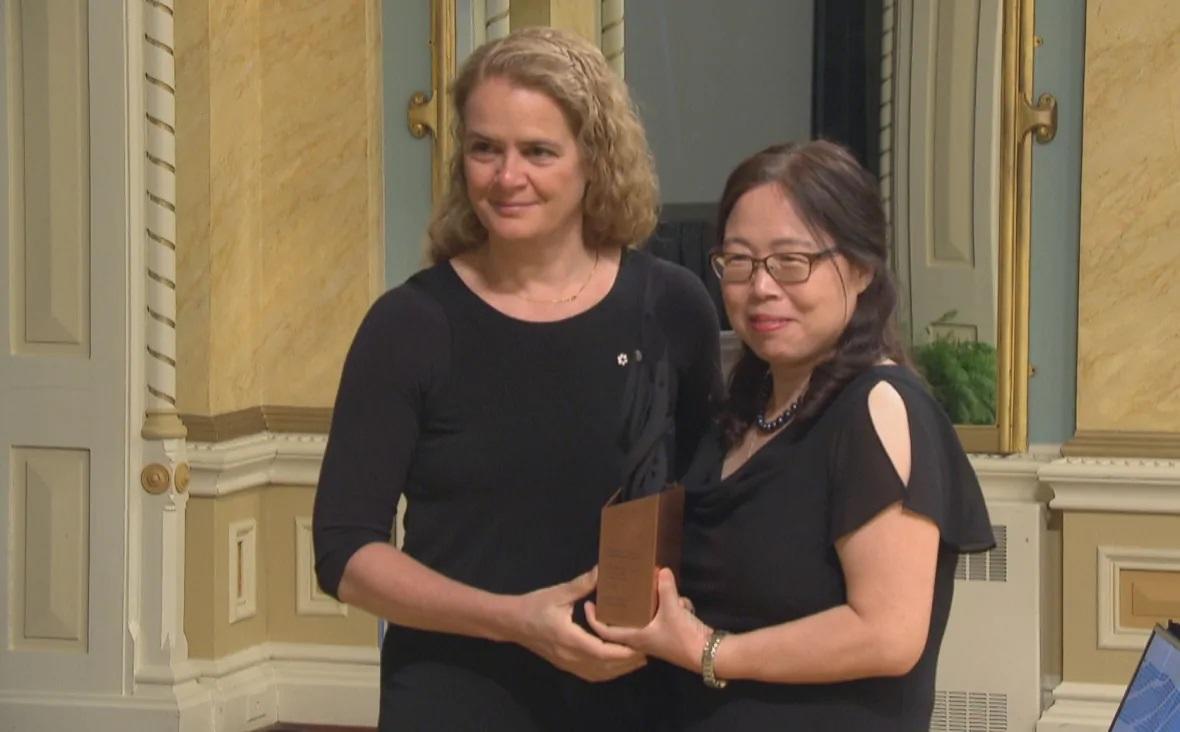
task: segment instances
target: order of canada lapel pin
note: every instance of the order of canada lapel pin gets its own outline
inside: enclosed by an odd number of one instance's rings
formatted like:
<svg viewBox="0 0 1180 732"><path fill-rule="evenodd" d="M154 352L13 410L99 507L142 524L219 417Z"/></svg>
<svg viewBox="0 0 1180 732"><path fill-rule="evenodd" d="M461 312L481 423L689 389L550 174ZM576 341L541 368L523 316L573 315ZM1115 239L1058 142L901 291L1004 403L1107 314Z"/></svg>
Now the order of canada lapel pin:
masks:
<svg viewBox="0 0 1180 732"><path fill-rule="evenodd" d="M621 367L627 366L631 359L631 356L625 352L620 352L616 357L616 363ZM635 362L641 362L643 357L641 350L637 349L633 355Z"/></svg>

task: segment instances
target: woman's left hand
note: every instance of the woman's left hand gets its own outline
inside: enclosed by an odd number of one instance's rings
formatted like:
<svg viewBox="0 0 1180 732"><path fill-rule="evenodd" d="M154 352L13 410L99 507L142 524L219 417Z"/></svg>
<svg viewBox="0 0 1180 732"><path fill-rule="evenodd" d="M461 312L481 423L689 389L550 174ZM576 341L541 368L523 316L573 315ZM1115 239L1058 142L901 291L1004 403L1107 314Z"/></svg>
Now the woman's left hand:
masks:
<svg viewBox="0 0 1180 732"><path fill-rule="evenodd" d="M598 620L594 603L587 601L586 606L586 615L591 628L604 640L628 646L646 655L653 656L698 673L701 666L701 654L713 631L693 614L691 601L679 595L673 573L668 568L660 568L657 577L658 610L651 622L642 629L605 625Z"/></svg>

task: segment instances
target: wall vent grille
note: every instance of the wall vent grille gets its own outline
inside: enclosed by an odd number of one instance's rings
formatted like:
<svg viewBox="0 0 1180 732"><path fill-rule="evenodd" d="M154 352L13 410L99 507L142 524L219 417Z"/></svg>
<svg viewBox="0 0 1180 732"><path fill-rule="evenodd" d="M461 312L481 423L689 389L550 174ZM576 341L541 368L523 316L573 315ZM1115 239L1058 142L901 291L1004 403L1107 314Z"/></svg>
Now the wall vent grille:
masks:
<svg viewBox="0 0 1180 732"><path fill-rule="evenodd" d="M1007 582L1007 527L1003 525L993 525L992 529L996 540L996 547L986 553L966 554L960 554L955 573L955 580L1003 582Z"/></svg>
<svg viewBox="0 0 1180 732"><path fill-rule="evenodd" d="M965 691L936 690L934 705L930 728L931 732L1008 732L1008 703L1007 694Z"/></svg>

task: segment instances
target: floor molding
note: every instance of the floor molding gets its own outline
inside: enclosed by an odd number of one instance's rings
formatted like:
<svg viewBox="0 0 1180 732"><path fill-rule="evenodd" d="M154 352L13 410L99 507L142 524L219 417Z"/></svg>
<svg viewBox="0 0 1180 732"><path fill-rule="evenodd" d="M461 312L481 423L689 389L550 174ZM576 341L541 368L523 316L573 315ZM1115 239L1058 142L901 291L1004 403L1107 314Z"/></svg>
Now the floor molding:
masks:
<svg viewBox="0 0 1180 732"><path fill-rule="evenodd" d="M0 691L0 730L150 730L162 732L237 732L263 729L278 723L328 725L370 728L376 726L379 696L379 663L376 648L301 644L267 643L215 660L193 660L185 663L194 669L196 678L176 683L137 683L135 695Z"/></svg>
<svg viewBox="0 0 1180 732"><path fill-rule="evenodd" d="M1125 685L1072 682L1065 681L1058 685L1052 692L1053 703L1042 715L1036 727L1037 732L1107 732L1125 690Z"/></svg>
<svg viewBox="0 0 1180 732"><path fill-rule="evenodd" d="M376 725L379 694L379 657L377 648L283 643L265 643L220 659L193 662L200 668L200 681L209 691L216 714L214 725L216 732L255 729L280 722L358 726Z"/></svg>

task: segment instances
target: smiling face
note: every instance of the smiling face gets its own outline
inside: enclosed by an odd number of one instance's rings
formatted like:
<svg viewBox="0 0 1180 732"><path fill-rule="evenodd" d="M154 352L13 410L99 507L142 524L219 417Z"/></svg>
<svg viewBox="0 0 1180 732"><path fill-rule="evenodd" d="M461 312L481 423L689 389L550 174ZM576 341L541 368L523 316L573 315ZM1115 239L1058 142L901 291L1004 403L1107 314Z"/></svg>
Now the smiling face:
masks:
<svg viewBox="0 0 1180 732"><path fill-rule="evenodd" d="M582 237L582 202L587 180L576 140L563 112L556 102L544 93L515 85L499 76L480 81L468 98L464 111L463 163L468 197L491 242L548 242L569 237Z"/></svg>
<svg viewBox="0 0 1180 732"><path fill-rule="evenodd" d="M756 268L751 280L744 282L723 282L721 289L728 316L733 328L757 356L773 366L812 366L827 356L838 340L856 306L857 298L869 283L868 276L838 253L815 260L808 281L784 285L777 282L761 267ZM829 248L832 242L816 239L778 184L766 183L750 189L738 199L726 220L722 250L725 254L741 254L760 259L778 253L819 253Z"/></svg>

